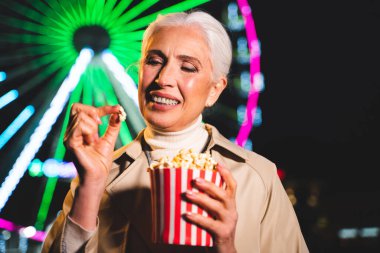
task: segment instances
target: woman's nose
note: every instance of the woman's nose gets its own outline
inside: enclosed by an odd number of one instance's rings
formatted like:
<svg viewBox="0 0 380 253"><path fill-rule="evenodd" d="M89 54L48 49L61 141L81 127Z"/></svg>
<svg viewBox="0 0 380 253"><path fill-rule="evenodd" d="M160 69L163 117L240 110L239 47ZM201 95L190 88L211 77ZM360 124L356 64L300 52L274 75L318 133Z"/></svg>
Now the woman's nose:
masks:
<svg viewBox="0 0 380 253"><path fill-rule="evenodd" d="M174 86L176 82L175 81L175 72L173 67L169 64L165 64L160 70L156 79L157 80L155 80L158 85L162 87L167 86Z"/></svg>

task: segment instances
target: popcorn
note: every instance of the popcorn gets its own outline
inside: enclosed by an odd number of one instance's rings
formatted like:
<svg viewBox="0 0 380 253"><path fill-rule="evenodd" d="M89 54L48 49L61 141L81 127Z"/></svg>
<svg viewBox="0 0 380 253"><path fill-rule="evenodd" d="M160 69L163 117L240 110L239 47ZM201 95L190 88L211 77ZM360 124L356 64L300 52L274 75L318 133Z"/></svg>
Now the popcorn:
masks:
<svg viewBox="0 0 380 253"><path fill-rule="evenodd" d="M163 157L158 161L153 161L150 166L150 169L177 168L188 169L215 170L216 168L217 162L212 158L210 154L206 153L195 153L193 149L186 150L182 148L177 155L172 159L167 156Z"/></svg>
<svg viewBox="0 0 380 253"><path fill-rule="evenodd" d="M119 109L120 107L119 115L119 119L121 122L126 120L126 113L124 109L122 109L124 108L120 106Z"/></svg>

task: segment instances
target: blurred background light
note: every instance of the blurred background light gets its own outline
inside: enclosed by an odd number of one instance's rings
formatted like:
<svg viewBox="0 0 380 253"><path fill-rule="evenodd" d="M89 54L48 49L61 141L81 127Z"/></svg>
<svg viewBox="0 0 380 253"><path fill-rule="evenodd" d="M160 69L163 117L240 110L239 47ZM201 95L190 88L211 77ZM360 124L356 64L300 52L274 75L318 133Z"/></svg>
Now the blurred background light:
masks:
<svg viewBox="0 0 380 253"><path fill-rule="evenodd" d="M4 148L3 147L17 132L28 120L33 114L34 114L35 110L33 106L29 105L16 117L12 123L10 123L8 127L4 130L4 132L0 134L0 149ZM1 206L0 209L1 211Z"/></svg>
<svg viewBox="0 0 380 253"><path fill-rule="evenodd" d="M379 237L380 228L378 227L363 227L365 228L361 228L359 233L362 238L374 238Z"/></svg>
<svg viewBox="0 0 380 253"><path fill-rule="evenodd" d="M29 238L36 241L41 242L45 239L46 235L46 231L38 231L32 226L22 227L24 226L17 225L10 221L0 218L0 229L6 229L2 231L2 233L5 238L5 240L7 240L11 237L11 233L8 232L16 232L20 233L20 231L24 231L25 228L29 228L26 230L28 235L32 235Z"/></svg>
<svg viewBox="0 0 380 253"><path fill-rule="evenodd" d="M6 80L7 76L6 72L2 71L0 71L0 82L2 82Z"/></svg>
<svg viewBox="0 0 380 253"><path fill-rule="evenodd" d="M35 236L37 231L36 230L33 226L27 226L29 227L21 228L19 231L19 232L21 236L26 238L30 238L34 236Z"/></svg>
<svg viewBox="0 0 380 253"><path fill-rule="evenodd" d="M74 178L77 174L76 168L72 162L69 162L59 161L55 159L51 158L49 159L48 159L44 162L42 162L38 159L34 159L30 164L28 168L29 174L32 177L39 177L43 176L48 177L53 177L66 178L70 179Z"/></svg>
<svg viewBox="0 0 380 253"><path fill-rule="evenodd" d="M340 239L352 239L356 238L359 234L359 229L355 228L342 228L344 229L340 229L338 233Z"/></svg>
<svg viewBox="0 0 380 253"><path fill-rule="evenodd" d="M228 18L227 25L230 30L233 31L240 31L244 29L244 23L243 19L239 14L239 9L237 4L233 2L232 2L227 5Z"/></svg>
<svg viewBox="0 0 380 253"><path fill-rule="evenodd" d="M7 93L0 97L0 109L7 105L16 99L18 96L19 95L17 90L12 90L8 92Z"/></svg>
<svg viewBox="0 0 380 253"><path fill-rule="evenodd" d="M42 168L43 167L43 163L38 159L34 159L29 165L28 169L30 177L40 177L44 175Z"/></svg>

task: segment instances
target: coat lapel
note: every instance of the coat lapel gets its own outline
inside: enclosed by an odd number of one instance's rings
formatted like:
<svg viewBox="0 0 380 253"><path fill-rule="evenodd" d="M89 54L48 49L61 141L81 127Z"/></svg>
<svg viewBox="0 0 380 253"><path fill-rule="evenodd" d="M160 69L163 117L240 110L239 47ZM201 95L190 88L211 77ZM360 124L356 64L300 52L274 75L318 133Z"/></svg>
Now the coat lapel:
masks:
<svg viewBox="0 0 380 253"><path fill-rule="evenodd" d="M149 174L147 170L149 166L144 152L140 152L140 153L127 169L109 185L106 189L109 195L113 206L123 214L127 220L127 222L134 227L147 246L151 244L151 208L150 185L150 181Z"/></svg>

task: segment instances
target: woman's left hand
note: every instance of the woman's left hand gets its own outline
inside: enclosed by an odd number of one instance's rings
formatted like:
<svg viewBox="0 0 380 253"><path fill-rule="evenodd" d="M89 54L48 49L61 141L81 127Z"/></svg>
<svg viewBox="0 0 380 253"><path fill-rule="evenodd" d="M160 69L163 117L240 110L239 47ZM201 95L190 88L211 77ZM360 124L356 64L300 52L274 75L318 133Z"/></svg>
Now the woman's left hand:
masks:
<svg viewBox="0 0 380 253"><path fill-rule="evenodd" d="M195 187L202 192L198 192L190 191L186 192L186 197L193 203L197 204L208 212L213 217L206 217L196 213L186 213L185 216L189 221L209 231L213 235L214 245L214 249L219 253L231 253L236 252L234 241L235 239L235 233L238 216L235 198L237 185L231 173L226 169L220 166L217 167L217 168L223 179L226 184L226 189L219 188L215 184L199 178L195 180Z"/></svg>

